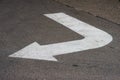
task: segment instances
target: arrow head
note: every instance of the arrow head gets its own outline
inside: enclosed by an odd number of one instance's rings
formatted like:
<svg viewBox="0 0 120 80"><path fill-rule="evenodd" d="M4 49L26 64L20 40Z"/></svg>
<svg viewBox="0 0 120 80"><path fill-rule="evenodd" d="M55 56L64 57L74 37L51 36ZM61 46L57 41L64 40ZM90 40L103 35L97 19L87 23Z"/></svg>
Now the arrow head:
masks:
<svg viewBox="0 0 120 80"><path fill-rule="evenodd" d="M41 47L43 46L41 46L36 42L35 42L31 44L26 47L11 55L9 55L9 57L13 57L22 58L32 59L43 60L53 61L57 61L57 59L52 56L54 55L50 54L46 54L45 52L47 51Z"/></svg>

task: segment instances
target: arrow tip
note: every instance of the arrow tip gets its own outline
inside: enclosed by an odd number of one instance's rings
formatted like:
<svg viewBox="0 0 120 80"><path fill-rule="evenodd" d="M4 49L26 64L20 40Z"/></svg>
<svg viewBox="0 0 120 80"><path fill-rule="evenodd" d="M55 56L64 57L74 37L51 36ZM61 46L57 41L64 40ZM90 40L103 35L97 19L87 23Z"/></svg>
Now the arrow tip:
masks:
<svg viewBox="0 0 120 80"><path fill-rule="evenodd" d="M13 54L9 55L9 57L23 58L31 59L42 60L52 61L56 61L58 60L54 57L52 56L54 55L49 54L45 54L43 48L41 51L41 46L36 42L35 42L31 44L22 49L17 52ZM42 52L42 50L43 50L43 51Z"/></svg>

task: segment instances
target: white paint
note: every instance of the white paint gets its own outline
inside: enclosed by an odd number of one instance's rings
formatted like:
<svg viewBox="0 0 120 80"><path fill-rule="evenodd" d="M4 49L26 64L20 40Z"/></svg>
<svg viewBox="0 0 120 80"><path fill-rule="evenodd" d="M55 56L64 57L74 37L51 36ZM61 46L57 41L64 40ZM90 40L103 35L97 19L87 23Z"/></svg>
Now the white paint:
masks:
<svg viewBox="0 0 120 80"><path fill-rule="evenodd" d="M53 56L64 54L71 53L75 52L82 51L90 49L93 49L105 46L106 45L112 41L112 36L102 30L101 30L90 25L79 20L64 13L55 13L53 14L43 14L47 17L61 24L66 27L83 36L84 36L84 39L80 40L77 40L65 42L53 44L44 45L40 45L36 42L35 42L31 44L19 51L9 56L10 57L15 57L24 58L33 59L46 60L53 61L57 61L57 59Z"/></svg>

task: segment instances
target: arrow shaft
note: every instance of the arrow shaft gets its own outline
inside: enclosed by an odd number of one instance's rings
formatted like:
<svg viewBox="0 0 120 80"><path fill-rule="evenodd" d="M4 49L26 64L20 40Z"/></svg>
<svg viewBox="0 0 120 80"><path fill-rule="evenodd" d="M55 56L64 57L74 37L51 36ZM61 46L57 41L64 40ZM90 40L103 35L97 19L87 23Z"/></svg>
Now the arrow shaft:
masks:
<svg viewBox="0 0 120 80"><path fill-rule="evenodd" d="M49 52L51 52L52 55L59 55L69 53L80 51L91 49L98 48L106 45L112 41L112 36L105 32L86 23L83 22L75 18L70 16L63 13L57 13L53 14L45 14L45 16L61 24L75 32L85 37L83 38L85 39L72 41L64 42L55 44L45 45L40 47L42 48L43 46L44 50L45 50Z"/></svg>

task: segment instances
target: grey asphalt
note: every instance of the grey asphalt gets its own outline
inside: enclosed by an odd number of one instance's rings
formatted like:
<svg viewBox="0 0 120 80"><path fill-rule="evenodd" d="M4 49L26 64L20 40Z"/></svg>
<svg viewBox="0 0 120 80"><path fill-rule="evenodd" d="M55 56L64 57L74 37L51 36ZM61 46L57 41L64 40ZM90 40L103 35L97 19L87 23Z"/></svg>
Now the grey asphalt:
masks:
<svg viewBox="0 0 120 80"><path fill-rule="evenodd" d="M106 19L115 23L120 24L120 1L118 0L54 0L61 3L62 4L66 5L75 9L78 11L82 11L82 10L87 12L95 16L98 16Z"/></svg>
<svg viewBox="0 0 120 80"><path fill-rule="evenodd" d="M120 80L120 25L114 23L105 19L101 18L95 16L85 12L84 10L80 11L79 12L74 9L52 0L0 0L0 80ZM113 41L109 44L104 47L96 49L79 52L63 55L55 56L58 60L58 62L47 61L41 60L25 59L17 58L13 58L7 57L11 54L23 48L31 43L35 41L42 45L61 42L82 39L83 37L59 24L43 16L43 14L53 13L57 13L58 12L63 12L96 27L103 30L107 32L113 36Z"/></svg>

